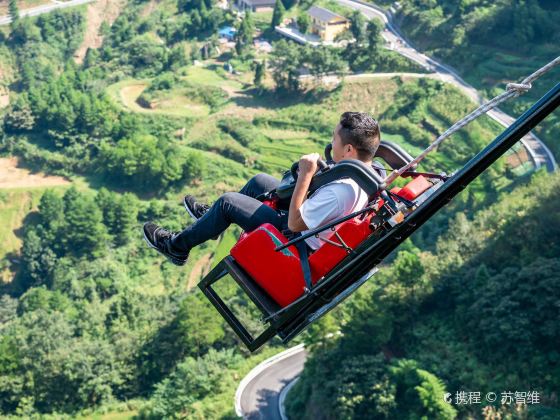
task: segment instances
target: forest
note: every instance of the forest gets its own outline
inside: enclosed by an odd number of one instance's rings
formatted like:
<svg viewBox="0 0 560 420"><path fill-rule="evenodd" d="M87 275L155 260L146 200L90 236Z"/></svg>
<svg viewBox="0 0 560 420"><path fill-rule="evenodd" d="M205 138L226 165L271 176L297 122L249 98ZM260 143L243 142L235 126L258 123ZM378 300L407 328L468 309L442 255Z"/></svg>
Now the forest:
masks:
<svg viewBox="0 0 560 420"><path fill-rule="evenodd" d="M305 12L313 3L331 7L331 2L277 1L274 12L237 14L209 0L128 0L114 16L94 25L87 4L30 17L19 17L21 2L11 1L9 11L14 21L0 28L0 96L7 91L9 103L0 107L0 158L14 158L30 172L64 177L67 183L56 187L0 187L0 275L0 415L10 418L235 418L233 395L240 380L258 363L286 348L278 338L251 355L195 285L227 253L241 232L236 228L192 251L188 266L176 268L146 246L141 233L141 224L151 220L177 232L191 223L180 202L186 193L210 203L226 191L238 190L250 176L263 172L279 176L305 152L322 152L343 110L369 111L379 120L383 136L416 155L476 105L453 86L426 76L420 67L383 46L381 23L339 6L336 10L352 21L343 38L356 40L347 48L303 46L283 38L271 29L283 18L293 18L305 29ZM560 176L534 170L517 145L394 253L375 276L349 300L290 343L305 343L310 353L303 375L286 402L290 418L486 418L552 419L560 416L556 392L558 388L560 223L558 215ZM515 57L537 57L518 72L492 73L476 87L491 93L499 81L517 78L550 57L557 34L557 21L552 2L445 2L403 1L395 17L412 39L453 64L464 63L467 80L498 63L481 54L479 61L468 59L490 41L474 32L484 22L499 43L524 47ZM453 173L503 129L490 118L481 118L449 139L420 169ZM529 407L448 405L440 395L460 391L539 391L540 404ZM226 302L247 315L246 323L260 324L242 292L231 285L225 288ZM513 17L533 22L523 35L511 35L499 14L514 10ZM551 141L559 130L555 113L537 131L558 155ZM230 49L218 41L217 30L231 24L238 30ZM452 46L438 44L451 25L465 32ZM352 80L345 77L357 73L418 73ZM255 39L265 39L273 45L269 53L256 49ZM320 81L326 74L341 79L337 86L326 86ZM99 46L88 46L92 30L103 39ZM86 46L84 57L77 59L77 51ZM538 86L550 86L553 75Z"/></svg>

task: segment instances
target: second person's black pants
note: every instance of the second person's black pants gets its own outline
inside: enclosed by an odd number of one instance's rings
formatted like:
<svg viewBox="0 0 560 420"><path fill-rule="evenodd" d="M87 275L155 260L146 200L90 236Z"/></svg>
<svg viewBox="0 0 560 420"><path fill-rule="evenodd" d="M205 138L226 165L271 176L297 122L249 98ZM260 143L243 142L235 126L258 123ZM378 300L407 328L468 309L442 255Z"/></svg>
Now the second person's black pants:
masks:
<svg viewBox="0 0 560 420"><path fill-rule="evenodd" d="M286 227L287 218L255 198L263 193L275 189L279 183L278 179L266 174L257 174L238 192L230 192L222 195L200 219L173 238L172 245L177 251L188 252L191 248L219 235L233 223L238 225L245 231L251 231L264 223L270 223L280 230Z"/></svg>

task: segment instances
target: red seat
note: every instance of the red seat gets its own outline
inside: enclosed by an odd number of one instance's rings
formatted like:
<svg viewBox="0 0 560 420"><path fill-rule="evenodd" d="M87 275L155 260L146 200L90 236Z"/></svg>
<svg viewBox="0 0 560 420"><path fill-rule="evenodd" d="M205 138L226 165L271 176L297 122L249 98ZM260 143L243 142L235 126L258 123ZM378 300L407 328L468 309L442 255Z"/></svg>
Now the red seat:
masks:
<svg viewBox="0 0 560 420"><path fill-rule="evenodd" d="M298 252L294 245L278 252L274 251L275 248L288 242L287 238L272 225L267 223L248 233L243 233L235 246L231 249L230 253L240 266L283 308L288 305L304 294L305 283ZM322 247L309 256L309 262L313 284L330 272L336 265L346 257L347 253L345 249L325 242ZM347 221L337 226L336 231L347 246L353 249L366 239L372 232L369 226L371 214L362 220L358 217ZM418 176L401 189L393 189L396 194L408 200L412 200L429 188L432 184L422 176ZM336 243L340 243L334 232L328 239ZM274 207L274 203L265 203Z"/></svg>
<svg viewBox="0 0 560 420"><path fill-rule="evenodd" d="M273 251L276 247L288 242L287 238L272 225L267 223L253 231L244 235L231 250L230 254L234 257L237 262L277 303L283 307L288 305L301 296L304 292L305 284L298 251L293 245L279 252ZM313 285L326 274L348 254L344 249L327 243L309 257L309 262ZM368 216L364 220L352 219L338 226L337 231L347 245L353 248L363 241L371 233ZM329 239L334 242L339 243L334 233Z"/></svg>
<svg viewBox="0 0 560 420"><path fill-rule="evenodd" d="M391 192L396 194L401 197L407 200L413 200L421 194L432 186L432 185L424 176L420 175L409 182L402 188L394 187L396 188L391 189Z"/></svg>

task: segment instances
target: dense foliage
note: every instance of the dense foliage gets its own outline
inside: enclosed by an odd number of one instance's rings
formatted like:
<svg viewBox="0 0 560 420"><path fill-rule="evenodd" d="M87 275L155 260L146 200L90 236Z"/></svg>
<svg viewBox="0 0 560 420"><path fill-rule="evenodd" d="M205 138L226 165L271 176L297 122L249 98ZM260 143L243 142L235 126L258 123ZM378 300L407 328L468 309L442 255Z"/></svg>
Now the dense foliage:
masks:
<svg viewBox="0 0 560 420"><path fill-rule="evenodd" d="M476 214L472 222L459 212L446 234L439 238L435 252L400 251L394 263L374 276L370 290L354 299L350 308L351 320L342 327L340 338L316 337L313 345L315 350L289 400L289 410L292 414L305 412L304 418L454 418L457 410L459 417L482 416L482 407L487 404L449 405L443 401L445 389L454 396L457 391L503 392L508 391L538 391L541 405L521 407L529 418L557 418L560 412L555 394L560 376L557 363L560 334L557 308L560 301L560 218L554 209L560 204L560 176L539 174L528 185L502 197L498 203ZM513 406L500 406L498 399L495 410L513 413Z"/></svg>
<svg viewBox="0 0 560 420"><path fill-rule="evenodd" d="M83 40L87 23L85 7L56 11L35 18L15 18L10 32L0 32L1 88L10 88L10 106L0 113L0 154L18 157L27 167L67 176L75 186L34 191L37 203L25 205L22 225L17 227L22 249L1 262L15 273L11 283L2 285L0 298L0 412L32 419L51 413L53 418L74 417L83 409L132 411L142 418L219 418L233 416L231 397L240 378L261 359L278 350L276 340L253 359L201 293L189 291L204 272L228 251L238 231L229 232L219 243L211 241L191 251L189 265L178 270L143 243L140 226L149 219L177 232L188 222L179 200L184 192L200 194L206 202L238 187L250 176L262 170L278 176L305 151L322 151L344 108L370 111L380 120L383 134L415 151L429 144L439 133L473 106L456 90L433 80L408 80L399 78L379 82L342 84L332 91L320 87L305 92L299 76L307 72L316 79L331 73L419 70L407 60L381 47L380 26L353 14L351 34L357 41L342 50L333 47L306 48L264 33L274 43L271 55L256 51L252 39L270 21L248 13L242 20L208 0L129 1L112 25L101 24L102 46L88 49L83 61L75 60L74 53ZM490 377L488 366L511 354L509 369L537 344L549 353L536 361L537 372L545 372L554 357L556 324L548 322L555 304L556 247L546 254L537 241L497 241L491 244L503 254L500 259L489 253L482 268L426 263L432 258L468 258L462 242L470 238L469 249L480 246L471 227L477 220L451 219L451 232L436 246L436 239L447 230L448 218L460 208L480 209L512 182L501 161L410 241L407 241L392 268L383 272L373 290L304 334L317 349L301 384L310 404L302 400L293 403L300 411L320 416L314 403L322 404L338 416L392 418L453 417L454 411L437 397L444 389L454 390L452 365L439 366L422 347L439 340L452 347L458 341L451 338L459 321L478 331L470 336L479 353L460 353L479 359L486 377L464 372L454 380L478 384ZM452 170L478 150L498 131L495 124L482 119L441 147L439 157L427 163L427 169ZM452 286L461 309L446 312L430 300L437 288L452 287L442 279L454 271L488 284L483 294ZM261 327L256 311L232 283L219 292L253 330ZM237 28L236 47L216 55L216 29L226 25ZM508 308L532 304L543 313L519 317ZM269 18L278 20L298 3L278 1L276 13ZM522 234L488 214L490 229ZM310 371L325 378L324 393L309 386ZM528 292L518 286L537 273L544 280ZM337 333L343 323L344 337L338 341L320 343L326 332ZM123 93L129 87L142 89L125 103ZM549 217L539 213L552 227L559 224L549 206ZM432 313L427 309L436 306L434 325L420 323ZM485 353L510 337L502 352ZM515 253L525 268L508 265ZM491 304L506 295L503 308ZM418 257L419 247L434 252ZM503 318L521 326L504 327ZM409 325L418 314L418 331ZM554 387L556 375L542 386ZM420 286L410 280L421 273ZM524 206L511 211L521 217ZM231 75L223 69L233 63ZM491 329L493 334L482 334L481 329Z"/></svg>
<svg viewBox="0 0 560 420"><path fill-rule="evenodd" d="M405 35L421 48L451 64L475 87L486 89L488 98L503 90L503 82L518 81L558 56L558 45L560 41L560 10L557 2L550 0L501 0L489 2L485 0L402 0L396 15L397 21L404 31ZM530 93L502 107L512 114L519 114L555 84L558 80L558 69L536 81ZM545 121L538 131L558 160L560 156L560 148L556 140L560 132L560 120L557 112ZM383 0L376 3L388 6L391 2Z"/></svg>

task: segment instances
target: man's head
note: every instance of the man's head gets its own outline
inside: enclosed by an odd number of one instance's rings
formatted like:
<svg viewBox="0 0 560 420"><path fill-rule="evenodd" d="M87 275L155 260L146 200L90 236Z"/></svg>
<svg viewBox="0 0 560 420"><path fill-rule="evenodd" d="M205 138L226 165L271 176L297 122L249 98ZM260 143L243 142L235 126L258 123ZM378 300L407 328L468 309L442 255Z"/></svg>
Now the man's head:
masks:
<svg viewBox="0 0 560 420"><path fill-rule="evenodd" d="M336 163L343 159L358 159L364 162L368 162L372 161L380 142L380 135L379 126L377 122L373 117L366 113L356 112L346 112L342 114L339 124L334 128L332 143L332 158Z"/></svg>

